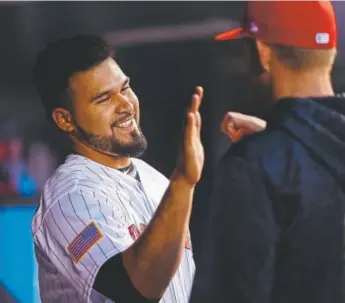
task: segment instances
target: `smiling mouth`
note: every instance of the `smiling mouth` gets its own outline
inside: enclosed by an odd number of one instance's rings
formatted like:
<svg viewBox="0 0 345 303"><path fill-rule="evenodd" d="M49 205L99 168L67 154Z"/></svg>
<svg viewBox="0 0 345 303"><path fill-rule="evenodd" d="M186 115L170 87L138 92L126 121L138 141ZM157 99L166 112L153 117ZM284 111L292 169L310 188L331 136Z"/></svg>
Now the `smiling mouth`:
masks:
<svg viewBox="0 0 345 303"><path fill-rule="evenodd" d="M132 118L126 119L126 120L122 122L117 124L115 127L117 129L123 132L130 132L134 130L135 128L135 121L134 117L130 117Z"/></svg>
<svg viewBox="0 0 345 303"><path fill-rule="evenodd" d="M133 115L127 115L125 118L115 122L113 125L113 127L125 127L126 125L127 124L133 122L131 121L135 119L135 116Z"/></svg>
<svg viewBox="0 0 345 303"><path fill-rule="evenodd" d="M120 128L124 128L129 127L132 123L133 125L133 119L130 119L126 121L121 123L116 127Z"/></svg>

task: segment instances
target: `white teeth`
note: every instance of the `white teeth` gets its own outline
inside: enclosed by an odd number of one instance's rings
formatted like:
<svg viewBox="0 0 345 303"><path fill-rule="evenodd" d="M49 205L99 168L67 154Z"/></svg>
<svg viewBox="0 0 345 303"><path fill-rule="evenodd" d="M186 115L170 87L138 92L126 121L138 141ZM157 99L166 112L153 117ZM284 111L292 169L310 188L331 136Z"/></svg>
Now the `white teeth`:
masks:
<svg viewBox="0 0 345 303"><path fill-rule="evenodd" d="M120 124L119 127L124 128L129 126L132 122L132 120L129 120L125 122Z"/></svg>

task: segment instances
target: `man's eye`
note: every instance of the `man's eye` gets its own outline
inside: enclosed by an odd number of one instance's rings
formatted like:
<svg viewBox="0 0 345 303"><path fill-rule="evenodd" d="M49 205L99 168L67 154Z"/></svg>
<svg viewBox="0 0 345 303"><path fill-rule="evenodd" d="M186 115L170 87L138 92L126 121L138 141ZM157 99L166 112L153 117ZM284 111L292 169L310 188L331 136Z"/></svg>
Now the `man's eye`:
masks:
<svg viewBox="0 0 345 303"><path fill-rule="evenodd" d="M110 100L112 98L108 97L105 97L107 98L104 98L100 100L97 102L98 104L106 102Z"/></svg>
<svg viewBox="0 0 345 303"><path fill-rule="evenodd" d="M127 87L123 87L121 91L121 93L125 93L130 87L131 86L125 86Z"/></svg>

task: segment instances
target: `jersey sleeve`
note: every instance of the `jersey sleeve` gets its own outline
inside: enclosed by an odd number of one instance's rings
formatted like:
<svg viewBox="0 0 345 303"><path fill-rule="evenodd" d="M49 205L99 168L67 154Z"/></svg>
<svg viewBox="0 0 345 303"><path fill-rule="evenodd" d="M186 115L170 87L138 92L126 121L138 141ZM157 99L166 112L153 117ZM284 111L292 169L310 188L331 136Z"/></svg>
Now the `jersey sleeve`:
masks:
<svg viewBox="0 0 345 303"><path fill-rule="evenodd" d="M53 204L51 208L46 214L36 232L35 237L36 243L54 265L59 272L71 283L83 301L89 302L92 289L96 276L100 268L107 260L126 249L134 242L130 234L126 216L119 197L110 201L105 196L76 190L67 194Z"/></svg>

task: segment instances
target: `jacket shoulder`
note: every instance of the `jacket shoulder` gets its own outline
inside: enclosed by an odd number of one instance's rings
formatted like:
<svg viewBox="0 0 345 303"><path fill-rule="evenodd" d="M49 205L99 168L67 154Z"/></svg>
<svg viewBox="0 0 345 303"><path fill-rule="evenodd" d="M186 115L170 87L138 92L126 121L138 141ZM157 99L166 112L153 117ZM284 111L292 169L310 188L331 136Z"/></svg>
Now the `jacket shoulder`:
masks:
<svg viewBox="0 0 345 303"><path fill-rule="evenodd" d="M304 156L305 152L298 142L286 133L280 130L274 129L276 130L270 130L245 138L239 142L230 147L229 151L225 154L224 158L236 158L245 162L259 171L269 180L271 184L278 187L283 186L288 186L288 179L296 174L296 170L299 170L299 164Z"/></svg>

